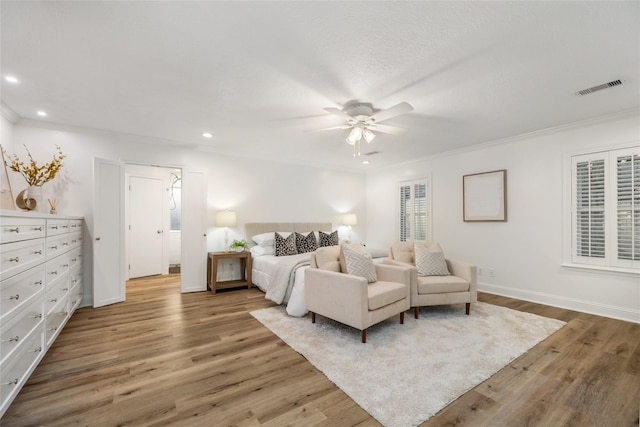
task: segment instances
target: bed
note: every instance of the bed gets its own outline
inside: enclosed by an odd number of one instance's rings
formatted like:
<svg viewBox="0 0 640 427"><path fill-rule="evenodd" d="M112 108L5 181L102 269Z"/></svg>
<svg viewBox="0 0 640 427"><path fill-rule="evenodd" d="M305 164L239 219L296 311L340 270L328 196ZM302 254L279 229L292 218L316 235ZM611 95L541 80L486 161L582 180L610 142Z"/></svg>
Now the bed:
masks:
<svg viewBox="0 0 640 427"><path fill-rule="evenodd" d="M279 304L286 304L287 313L292 316L301 317L307 313L304 302L304 269L310 264L310 252L295 255L283 256L278 256L268 253L260 253L258 246L251 238L255 236L275 232L285 233L290 232L297 232L303 234L320 231L331 232L333 224L329 223L317 222L319 223L245 223L245 235L250 245L252 254L252 283L264 292L266 298Z"/></svg>

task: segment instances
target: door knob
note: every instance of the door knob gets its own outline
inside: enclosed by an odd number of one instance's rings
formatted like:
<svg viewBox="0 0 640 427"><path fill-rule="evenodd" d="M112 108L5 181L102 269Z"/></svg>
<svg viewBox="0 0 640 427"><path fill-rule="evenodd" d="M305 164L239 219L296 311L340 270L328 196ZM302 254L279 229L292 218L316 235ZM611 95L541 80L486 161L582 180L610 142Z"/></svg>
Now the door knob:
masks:
<svg viewBox="0 0 640 427"><path fill-rule="evenodd" d="M163 231L161 230L157 230L158 235L159 234L163 233Z"/></svg>
<svg viewBox="0 0 640 427"><path fill-rule="evenodd" d="M98 241L102 238L99 237L96 237L95 240Z"/></svg>

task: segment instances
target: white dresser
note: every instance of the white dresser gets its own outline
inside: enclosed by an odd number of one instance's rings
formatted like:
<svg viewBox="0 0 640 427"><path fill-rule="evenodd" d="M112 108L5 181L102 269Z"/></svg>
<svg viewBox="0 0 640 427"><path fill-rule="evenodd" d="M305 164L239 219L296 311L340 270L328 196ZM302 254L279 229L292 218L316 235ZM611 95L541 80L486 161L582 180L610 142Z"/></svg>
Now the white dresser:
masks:
<svg viewBox="0 0 640 427"><path fill-rule="evenodd" d="M83 218L13 211L2 211L0 215L0 255L1 261L0 280L0 418L6 410L82 300L82 262Z"/></svg>

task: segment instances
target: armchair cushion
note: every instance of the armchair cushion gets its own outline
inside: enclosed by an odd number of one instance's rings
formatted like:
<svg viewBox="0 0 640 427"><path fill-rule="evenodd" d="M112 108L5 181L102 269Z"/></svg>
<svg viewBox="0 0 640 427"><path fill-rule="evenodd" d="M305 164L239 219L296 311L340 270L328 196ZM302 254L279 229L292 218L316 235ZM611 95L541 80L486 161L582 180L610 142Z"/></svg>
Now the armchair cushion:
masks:
<svg viewBox="0 0 640 427"><path fill-rule="evenodd" d="M468 292L470 287L470 283L464 279L454 276L449 275L447 276L419 276L417 279L417 287L418 295L457 292Z"/></svg>
<svg viewBox="0 0 640 427"><path fill-rule="evenodd" d="M444 255L438 243L422 243L416 242L414 246L414 253L415 263L417 270L419 276L445 276L450 274L449 269L448 271Z"/></svg>
<svg viewBox="0 0 640 427"><path fill-rule="evenodd" d="M376 270L371 256L362 245L352 244L343 244L341 247L341 256L343 257L346 268L345 273L358 276L365 278L370 283L376 282L377 280Z"/></svg>
<svg viewBox="0 0 640 427"><path fill-rule="evenodd" d="M322 270L326 270L336 272L342 272L342 271L339 259L340 255L340 246L329 246L318 248L314 253L315 262L314 266Z"/></svg>
<svg viewBox="0 0 640 427"><path fill-rule="evenodd" d="M376 281L378 282L369 284L367 288L368 298L368 310L375 310L393 303L407 298L408 288L406 284L397 282Z"/></svg>

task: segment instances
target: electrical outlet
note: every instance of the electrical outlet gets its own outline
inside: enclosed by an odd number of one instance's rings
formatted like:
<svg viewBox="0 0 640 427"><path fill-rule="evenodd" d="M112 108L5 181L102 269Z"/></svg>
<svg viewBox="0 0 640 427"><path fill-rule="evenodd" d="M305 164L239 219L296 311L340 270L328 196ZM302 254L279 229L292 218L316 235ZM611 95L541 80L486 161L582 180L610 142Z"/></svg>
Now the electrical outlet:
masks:
<svg viewBox="0 0 640 427"><path fill-rule="evenodd" d="M477 272L478 276L484 276L484 268L482 267L478 267Z"/></svg>
<svg viewBox="0 0 640 427"><path fill-rule="evenodd" d="M495 276L495 271L492 267L490 270L489 268L489 274L488 274L490 278L494 278Z"/></svg>

